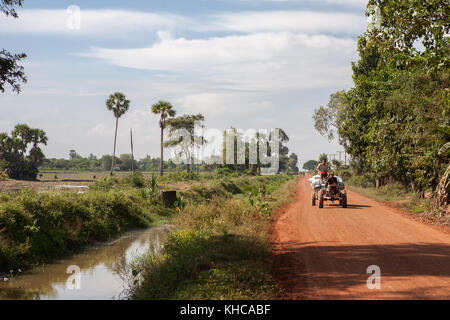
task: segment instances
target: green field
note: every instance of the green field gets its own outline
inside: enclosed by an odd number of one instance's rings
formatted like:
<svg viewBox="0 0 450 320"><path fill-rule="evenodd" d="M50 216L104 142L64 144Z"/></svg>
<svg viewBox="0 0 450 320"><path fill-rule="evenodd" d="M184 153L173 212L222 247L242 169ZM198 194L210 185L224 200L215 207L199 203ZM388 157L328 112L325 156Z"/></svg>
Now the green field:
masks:
<svg viewBox="0 0 450 320"><path fill-rule="evenodd" d="M51 181L83 181L92 182L98 179L103 177L110 176L110 172L102 171L91 171L87 172L83 171L60 171L55 170L55 171L42 171L38 177L38 181L46 182ZM118 171L113 174L119 178L126 176L131 172L125 172ZM150 178L153 174L158 175L160 174L157 172L141 172L146 178Z"/></svg>

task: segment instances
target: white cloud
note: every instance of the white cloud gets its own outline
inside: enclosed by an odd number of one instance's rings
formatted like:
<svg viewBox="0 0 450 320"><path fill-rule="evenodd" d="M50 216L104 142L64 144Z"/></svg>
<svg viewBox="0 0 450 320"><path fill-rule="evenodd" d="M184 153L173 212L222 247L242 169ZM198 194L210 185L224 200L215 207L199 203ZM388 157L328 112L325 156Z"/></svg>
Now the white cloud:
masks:
<svg viewBox="0 0 450 320"><path fill-rule="evenodd" d="M159 28L170 30L175 29L180 26L185 26L191 24L191 19L179 15L167 13L160 13L142 12L123 10L81 10L80 29L70 29L68 26L70 15L66 10L53 10L31 9L31 10L19 10L19 19L8 19L2 15L0 18L0 33L10 34L15 33L48 34L94 36L120 36L129 35L129 32L143 32L154 31Z"/></svg>
<svg viewBox="0 0 450 320"><path fill-rule="evenodd" d="M93 127L88 131L88 134L93 135L101 135L106 133L107 131L107 126L101 122Z"/></svg>
<svg viewBox="0 0 450 320"><path fill-rule="evenodd" d="M292 31L306 33L321 33L323 32L335 34L340 34L345 33L352 34L359 33L364 30L367 20L363 15L359 14L340 12L291 11L272 11L228 13L215 15L209 24L203 25L200 29L207 30L215 30L219 31L224 30L229 31L251 33L251 32L280 31Z"/></svg>
<svg viewBox="0 0 450 320"><path fill-rule="evenodd" d="M146 33L158 30L200 31L204 32L221 31L247 33L272 31L292 31L306 33L318 33L323 32L335 34L353 34L361 32L366 24L366 18L360 14L340 12L291 11L252 11L233 13L225 13L190 17L168 13L142 12L123 10L81 10L80 29L68 29L68 21L72 21L69 13L65 10L51 10L33 9L31 10L20 10L20 19L8 19L0 15L0 33L9 34L20 33L87 36L92 37L117 37L130 36L130 32L139 33Z"/></svg>
<svg viewBox="0 0 450 320"><path fill-rule="evenodd" d="M146 70L162 70L184 74L217 83L223 88L238 90L282 90L306 88L328 87L348 81L350 72L349 63L355 56L356 42L351 39L344 39L322 35L312 36L287 32L259 33L236 36L216 37L208 39L191 39L179 38L175 39L165 33L160 33L160 41L148 48L122 49L94 48L92 52L82 54L86 56L101 59L111 64L124 67Z"/></svg>
<svg viewBox="0 0 450 320"><path fill-rule="evenodd" d="M66 155L70 145L83 155L111 153L115 123L112 114L106 111L103 100L114 90L122 90L132 101L132 108L119 122L118 153L129 152L129 129L133 128L136 156L143 157L147 152L157 156L159 149L159 132L157 117L150 113L148 106L161 99L171 101L179 114L200 112L205 115L207 127L223 130L232 125L243 129L281 126L291 137L291 146L305 150L292 149L302 158L322 152L329 143L315 134L310 115L313 108L325 103L331 92L348 87L351 83L350 61L356 60L356 35L365 27L365 17L347 13L292 11L242 12L190 17L164 13L151 13L120 10L82 10L81 30L69 30L66 26L67 12L63 10L22 10L20 18L6 21L0 15L0 34L21 33L63 35L75 34L92 37L110 37L134 35L148 41L149 47L120 49L96 48L81 54L105 62L97 71L95 61L81 62L76 67L85 68L83 77L69 77L63 81L68 66L57 61L48 66L37 60L34 67L26 67L30 81L24 88L23 95L7 95L0 108L13 111L8 122L0 121L1 126L13 127L15 119L22 119L48 131L51 141L48 147L49 154L55 156ZM128 68L157 71L135 77L125 69L119 69L124 78L105 75L103 70L118 72L107 64ZM152 44L154 34L158 31L159 40ZM54 107L60 114L52 115L49 111ZM57 67L62 75L55 76ZM195 34L195 38L187 38L188 34ZM36 107L37 100L43 107ZM219 31L220 36L211 32Z"/></svg>
<svg viewBox="0 0 450 320"><path fill-rule="evenodd" d="M213 118L222 120L228 117L234 118L238 113L241 117L246 116L257 116L257 115L268 111L273 106L272 102L261 98L259 99L255 99L254 93L243 93L239 94L214 91L204 92L197 91L179 98L175 100L175 103L181 107L183 111L191 113L201 113Z"/></svg>
<svg viewBox="0 0 450 320"><path fill-rule="evenodd" d="M327 4L329 4L341 6L347 6L359 8L363 8L367 5L367 1L361 0L240 0L238 1L245 2L252 2L257 3L266 2L293 3L318 3L322 5Z"/></svg>

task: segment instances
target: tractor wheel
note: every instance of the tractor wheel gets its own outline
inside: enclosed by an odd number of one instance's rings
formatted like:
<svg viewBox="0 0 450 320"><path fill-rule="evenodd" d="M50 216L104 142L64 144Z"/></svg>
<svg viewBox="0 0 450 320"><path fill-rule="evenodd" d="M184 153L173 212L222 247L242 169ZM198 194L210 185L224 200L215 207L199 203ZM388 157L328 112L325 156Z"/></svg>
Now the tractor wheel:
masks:
<svg viewBox="0 0 450 320"><path fill-rule="evenodd" d="M347 194L343 194L341 201L341 204L343 208L347 208Z"/></svg>
<svg viewBox="0 0 450 320"><path fill-rule="evenodd" d="M312 194L311 192L311 200L312 206L315 206L316 204L316 196L314 191Z"/></svg>
<svg viewBox="0 0 450 320"><path fill-rule="evenodd" d="M323 208L324 206L324 194L321 192L319 195L319 208Z"/></svg>

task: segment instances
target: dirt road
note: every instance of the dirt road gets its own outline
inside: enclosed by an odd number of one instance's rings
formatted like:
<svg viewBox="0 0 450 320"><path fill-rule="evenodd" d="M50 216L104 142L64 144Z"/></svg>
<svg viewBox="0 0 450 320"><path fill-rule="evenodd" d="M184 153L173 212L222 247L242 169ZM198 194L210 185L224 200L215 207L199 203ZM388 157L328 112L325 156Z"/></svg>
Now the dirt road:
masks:
<svg viewBox="0 0 450 320"><path fill-rule="evenodd" d="M353 192L348 191L349 205L347 210L326 202L324 208L312 207L310 199L311 187L306 177L300 179L297 185L297 197L295 201L278 212L273 221L271 239L273 246L273 274L286 292L285 299L450 299L450 234L443 232L399 214L395 210ZM367 268L373 265L379 266L381 273L381 289L368 289L367 280L372 275L367 273Z"/></svg>

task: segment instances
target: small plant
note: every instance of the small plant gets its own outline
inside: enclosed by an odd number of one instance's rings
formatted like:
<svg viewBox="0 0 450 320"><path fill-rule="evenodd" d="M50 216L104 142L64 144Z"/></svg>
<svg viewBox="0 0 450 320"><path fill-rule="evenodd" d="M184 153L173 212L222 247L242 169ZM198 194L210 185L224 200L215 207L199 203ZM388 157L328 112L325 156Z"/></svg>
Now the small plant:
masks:
<svg viewBox="0 0 450 320"><path fill-rule="evenodd" d="M7 174L1 169L0 170L0 181L3 181L8 179L9 178Z"/></svg>
<svg viewBox="0 0 450 320"><path fill-rule="evenodd" d="M157 188L156 180L157 181L154 175L153 173L151 178L149 190L150 194L150 198L153 202L156 198Z"/></svg>
<svg viewBox="0 0 450 320"><path fill-rule="evenodd" d="M248 198L248 203L250 207L254 207L255 208L260 212L264 214L269 215L271 212L271 208L269 204L265 199L267 192L266 186L264 185L258 189L257 187L253 186L247 186L243 187L243 190L247 192Z"/></svg>
<svg viewBox="0 0 450 320"><path fill-rule="evenodd" d="M147 200L149 197L149 190L147 189L141 188L143 189L139 189L138 192L139 195L142 199Z"/></svg>
<svg viewBox="0 0 450 320"><path fill-rule="evenodd" d="M39 226L36 226L37 221L36 219L34 220L32 225L26 225L24 228L25 231L36 233L39 232L40 228Z"/></svg>
<svg viewBox="0 0 450 320"><path fill-rule="evenodd" d="M182 211L186 206L183 195L179 197L178 196L174 203L175 210L178 212Z"/></svg>

